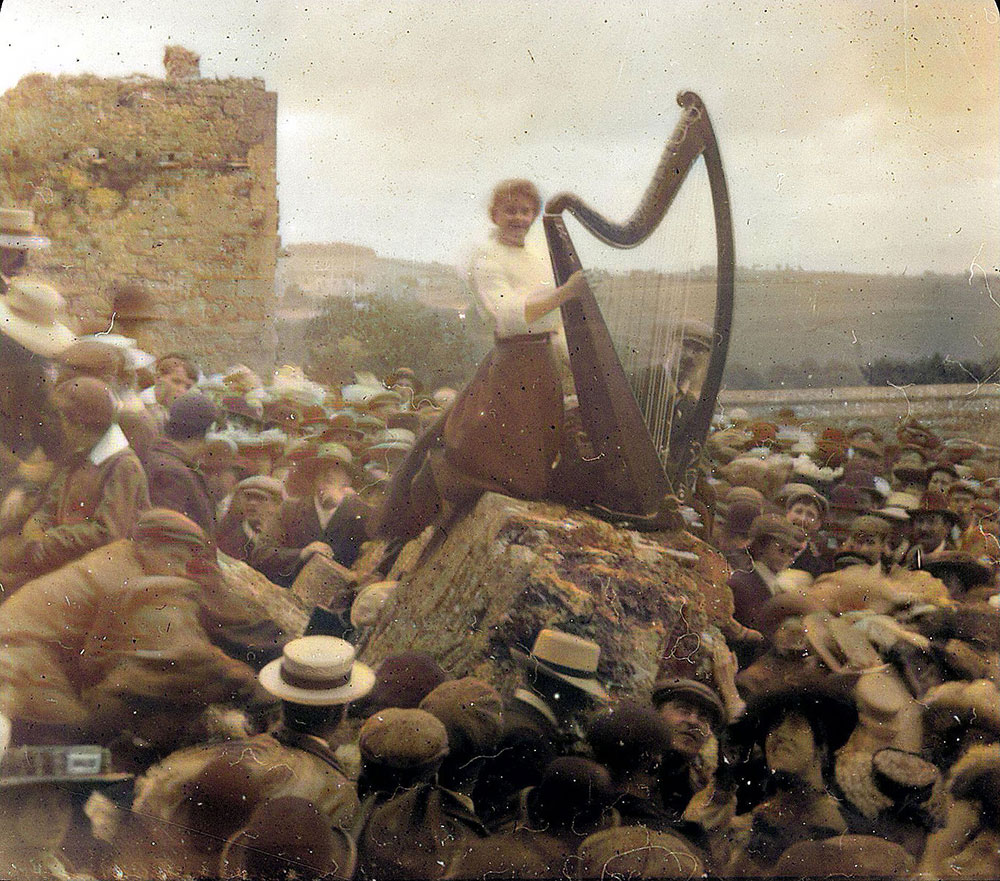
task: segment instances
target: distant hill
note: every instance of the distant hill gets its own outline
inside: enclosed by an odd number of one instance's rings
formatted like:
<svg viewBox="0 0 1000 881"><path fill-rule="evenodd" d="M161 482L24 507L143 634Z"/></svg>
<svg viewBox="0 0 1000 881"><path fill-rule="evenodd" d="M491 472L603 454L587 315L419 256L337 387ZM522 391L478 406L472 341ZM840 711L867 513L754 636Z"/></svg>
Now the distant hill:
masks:
<svg viewBox="0 0 1000 881"><path fill-rule="evenodd" d="M947 360L981 362L1000 352L1000 304L1000 274L990 274L988 287L982 273L975 276L933 274L907 276L738 268L736 278L735 311L730 352L730 384L739 387L739 371L765 373L780 365L804 366L803 382L810 369L834 368L824 384L864 384L863 368L882 357L905 362L939 354ZM355 297L380 292L415 299L432 309L458 312L468 309L471 297L457 268L443 264L383 258L370 249L341 243L319 244L287 245L279 262L279 291L287 297L278 310L299 316L318 311L327 296ZM714 306L714 279L700 272L686 278L687 315L710 321ZM645 272L614 277L620 287L607 299L632 306L642 298L636 293L679 279ZM609 324L618 323L627 335L649 336L654 319L648 312L613 319L608 302Z"/></svg>

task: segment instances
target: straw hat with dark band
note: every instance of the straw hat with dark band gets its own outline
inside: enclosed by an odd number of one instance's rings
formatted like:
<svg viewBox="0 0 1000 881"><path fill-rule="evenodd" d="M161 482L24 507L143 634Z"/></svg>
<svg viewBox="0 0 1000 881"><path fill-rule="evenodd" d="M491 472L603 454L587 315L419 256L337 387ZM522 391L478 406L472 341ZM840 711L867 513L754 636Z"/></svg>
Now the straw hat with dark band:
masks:
<svg viewBox="0 0 1000 881"><path fill-rule="evenodd" d="M539 632L530 653L526 654L515 648L511 649L512 656L523 664L568 683L597 699L607 699L607 693L597 678L597 667L601 647L595 642L554 629L546 628Z"/></svg>
<svg viewBox="0 0 1000 881"><path fill-rule="evenodd" d="M375 682L375 674L368 666L356 661L354 647L344 640L329 636L315 635L292 640L284 646L282 657L266 665L259 673L259 679L263 688L278 698L294 703L312 706L331 706L349 703L369 693Z"/></svg>

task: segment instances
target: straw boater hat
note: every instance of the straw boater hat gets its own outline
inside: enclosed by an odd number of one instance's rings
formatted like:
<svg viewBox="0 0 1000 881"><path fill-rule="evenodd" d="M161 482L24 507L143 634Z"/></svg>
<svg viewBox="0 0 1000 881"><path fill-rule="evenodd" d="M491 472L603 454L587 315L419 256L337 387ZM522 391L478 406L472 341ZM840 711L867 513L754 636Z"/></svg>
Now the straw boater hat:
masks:
<svg viewBox="0 0 1000 881"><path fill-rule="evenodd" d="M47 248L51 244L50 240L39 232L35 224L33 211L25 209L7 208L0 208L0 247L17 250L35 250Z"/></svg>
<svg viewBox="0 0 1000 881"><path fill-rule="evenodd" d="M372 668L356 660L354 647L344 640L329 636L315 635L292 640L284 646L282 656L266 665L259 673L259 679L263 688L271 694L285 701L312 706L331 706L349 703L368 694L376 681Z"/></svg>
<svg viewBox="0 0 1000 881"><path fill-rule="evenodd" d="M54 357L76 340L74 334L58 320L63 312L64 300L54 288L43 282L24 277L15 277L9 284L7 296L0 298L0 331L28 350L45 357Z"/></svg>
<svg viewBox="0 0 1000 881"><path fill-rule="evenodd" d="M551 628L545 628L538 633L531 651L527 654L516 648L511 649L512 656L530 668L569 683L592 697L605 700L609 697L597 678L597 668L601 647L595 642Z"/></svg>

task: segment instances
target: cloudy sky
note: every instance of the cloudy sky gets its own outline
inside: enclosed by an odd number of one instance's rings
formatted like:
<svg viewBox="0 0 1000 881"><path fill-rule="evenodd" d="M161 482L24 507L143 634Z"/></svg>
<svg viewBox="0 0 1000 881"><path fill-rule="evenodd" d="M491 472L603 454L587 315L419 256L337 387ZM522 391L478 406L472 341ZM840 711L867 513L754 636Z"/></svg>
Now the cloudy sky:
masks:
<svg viewBox="0 0 1000 881"><path fill-rule="evenodd" d="M643 190L679 114L673 97L683 88L699 92L713 117L732 195L739 263L838 270L967 272L975 265L995 268L1000 258L998 91L1000 75L1000 24L993 0L635 0L515 2L342 0L176 0L161 4L135 0L4 0L0 14L0 92L30 72L162 75L162 47L172 41L201 53L204 76L260 76L279 97L278 165L281 230L285 242L342 240L371 245L383 255L454 262L471 241L485 234L485 197L495 180L512 175L533 177L546 195L571 188L613 216L626 217Z"/></svg>

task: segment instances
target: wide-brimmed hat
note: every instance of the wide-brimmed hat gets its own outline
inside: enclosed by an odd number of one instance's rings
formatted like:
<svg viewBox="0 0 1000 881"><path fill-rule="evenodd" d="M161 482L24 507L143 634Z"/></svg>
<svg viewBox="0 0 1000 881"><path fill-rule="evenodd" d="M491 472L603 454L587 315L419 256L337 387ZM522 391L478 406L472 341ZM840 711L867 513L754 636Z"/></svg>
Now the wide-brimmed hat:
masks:
<svg viewBox="0 0 1000 881"><path fill-rule="evenodd" d="M345 704L367 695L375 684L375 674L371 668L356 660L354 647L344 640L329 636L315 635L292 640L284 646L282 656L266 665L259 673L259 680L264 689L278 698L294 703L313 706L332 706Z"/></svg>
<svg viewBox="0 0 1000 881"><path fill-rule="evenodd" d="M601 648L597 643L553 628L545 628L538 633L530 653L525 653L517 648L512 648L511 653L514 658L529 667L559 679L598 699L607 699L607 692L596 677Z"/></svg>
<svg viewBox="0 0 1000 881"><path fill-rule="evenodd" d="M158 307L159 303L149 291L138 283L126 281L116 285L113 290L112 310L116 318L128 321L145 321L160 320L163 316Z"/></svg>
<svg viewBox="0 0 1000 881"><path fill-rule="evenodd" d="M695 702L707 711L712 719L711 723L713 728L717 729L723 725L726 719L726 714L724 706L720 698L714 689L707 685L694 679L678 677L659 679L654 683L651 699L653 706L658 708L675 697L682 697L687 698Z"/></svg>
<svg viewBox="0 0 1000 881"><path fill-rule="evenodd" d="M0 208L0 247L18 250L35 250L47 248L51 243L49 239L40 232L35 223L34 212L28 209L6 208Z"/></svg>
<svg viewBox="0 0 1000 881"><path fill-rule="evenodd" d="M747 697L746 710L732 727L736 741L761 740L773 722L785 713L794 711L800 713L815 723L815 730L821 731L832 753L848 740L857 722L857 710L850 692L851 677L826 674L822 676L804 675L800 681L785 680L760 683L761 687Z"/></svg>
<svg viewBox="0 0 1000 881"><path fill-rule="evenodd" d="M25 277L16 277L10 281L6 296L0 298L0 331L28 350L45 357L54 357L76 340L75 335L59 321L64 309L64 301L61 295L51 286L43 282Z"/></svg>
<svg viewBox="0 0 1000 881"><path fill-rule="evenodd" d="M923 556L920 568L939 578L946 574L955 574L964 585L969 587L989 582L995 572L995 567L967 553L959 551L944 551L932 556Z"/></svg>

